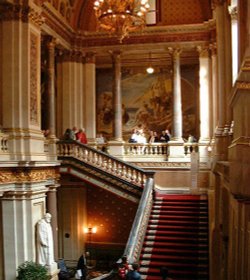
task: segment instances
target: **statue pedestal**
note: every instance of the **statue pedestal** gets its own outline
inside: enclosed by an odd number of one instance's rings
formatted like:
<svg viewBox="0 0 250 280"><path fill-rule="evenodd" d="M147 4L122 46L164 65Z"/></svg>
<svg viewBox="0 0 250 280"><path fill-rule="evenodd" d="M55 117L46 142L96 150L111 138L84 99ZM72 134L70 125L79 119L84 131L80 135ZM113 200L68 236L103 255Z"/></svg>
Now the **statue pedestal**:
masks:
<svg viewBox="0 0 250 280"><path fill-rule="evenodd" d="M54 280L58 280L58 273L60 272L60 268L59 270L56 262L54 262L54 263L48 266L47 265L48 273L50 277L49 279Z"/></svg>

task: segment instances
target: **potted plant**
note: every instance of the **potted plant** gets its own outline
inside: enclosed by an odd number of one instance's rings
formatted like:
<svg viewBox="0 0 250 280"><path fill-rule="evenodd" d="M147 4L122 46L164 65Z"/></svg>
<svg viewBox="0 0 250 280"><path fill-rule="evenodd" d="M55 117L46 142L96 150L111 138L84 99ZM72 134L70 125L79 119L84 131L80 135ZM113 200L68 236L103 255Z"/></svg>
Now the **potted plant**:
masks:
<svg viewBox="0 0 250 280"><path fill-rule="evenodd" d="M19 268L17 270L18 274L17 279L22 280L47 280L49 279L48 272L45 266L43 266L32 261L27 261L17 267Z"/></svg>

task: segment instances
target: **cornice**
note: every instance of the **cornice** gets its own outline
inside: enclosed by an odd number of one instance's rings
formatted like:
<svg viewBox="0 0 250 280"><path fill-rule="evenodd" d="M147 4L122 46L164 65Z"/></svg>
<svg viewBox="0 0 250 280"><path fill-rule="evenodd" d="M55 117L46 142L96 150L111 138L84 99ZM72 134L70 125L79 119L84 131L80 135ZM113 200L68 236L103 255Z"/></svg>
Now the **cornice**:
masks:
<svg viewBox="0 0 250 280"><path fill-rule="evenodd" d="M0 184L19 183L35 183L43 181L54 180L58 180L60 176L57 170L59 169L55 168L30 168L32 167L27 168L23 168L17 167L19 168L1 168L0 171Z"/></svg>
<svg viewBox="0 0 250 280"><path fill-rule="evenodd" d="M121 45L119 46L125 45L151 43L160 43L164 42L167 43L180 42L178 43L186 42L205 41L210 43L214 41L214 34L216 26L215 25L215 20L201 24L187 25L167 26L161 27L163 26L151 27L146 28L141 32L135 32L131 33L129 38L124 39L123 44L120 44L118 39L115 37L111 37L108 33L100 32L86 32L82 33L82 46L85 47L102 46Z"/></svg>
<svg viewBox="0 0 250 280"><path fill-rule="evenodd" d="M47 2L42 4L42 15L45 19L44 25L42 26L42 30L46 30L49 29L45 27L47 27L51 28L54 31L66 41L66 42L71 43L74 37L75 33L73 29L70 26L65 20L65 19L60 17L57 10L50 4Z"/></svg>

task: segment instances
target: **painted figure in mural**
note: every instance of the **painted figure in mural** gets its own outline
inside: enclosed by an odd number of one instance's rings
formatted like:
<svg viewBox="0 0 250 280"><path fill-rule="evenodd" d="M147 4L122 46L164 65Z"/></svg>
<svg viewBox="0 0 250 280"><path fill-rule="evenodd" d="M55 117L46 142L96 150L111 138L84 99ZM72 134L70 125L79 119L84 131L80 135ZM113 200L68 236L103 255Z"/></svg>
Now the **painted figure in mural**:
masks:
<svg viewBox="0 0 250 280"><path fill-rule="evenodd" d="M51 215L50 213L46 213L42 219L38 221L37 226L37 261L39 264L49 266L54 263L54 255L53 240L53 236L51 224L50 225L51 219Z"/></svg>

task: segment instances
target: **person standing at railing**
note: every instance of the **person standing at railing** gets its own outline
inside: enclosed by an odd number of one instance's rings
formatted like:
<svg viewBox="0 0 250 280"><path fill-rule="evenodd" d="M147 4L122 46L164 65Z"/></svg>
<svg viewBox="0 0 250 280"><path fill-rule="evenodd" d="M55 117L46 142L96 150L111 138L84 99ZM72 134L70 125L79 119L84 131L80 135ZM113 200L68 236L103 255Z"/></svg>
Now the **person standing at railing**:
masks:
<svg viewBox="0 0 250 280"><path fill-rule="evenodd" d="M83 127L82 129L78 129L80 130L76 133L76 140L83 144L87 144L87 138L85 133L85 129Z"/></svg>
<svg viewBox="0 0 250 280"><path fill-rule="evenodd" d="M63 140L75 140L75 133L69 128L67 128L63 136Z"/></svg>
<svg viewBox="0 0 250 280"><path fill-rule="evenodd" d="M167 134L165 130L163 130L160 136L160 142L165 143L167 143L170 139L170 138Z"/></svg>

